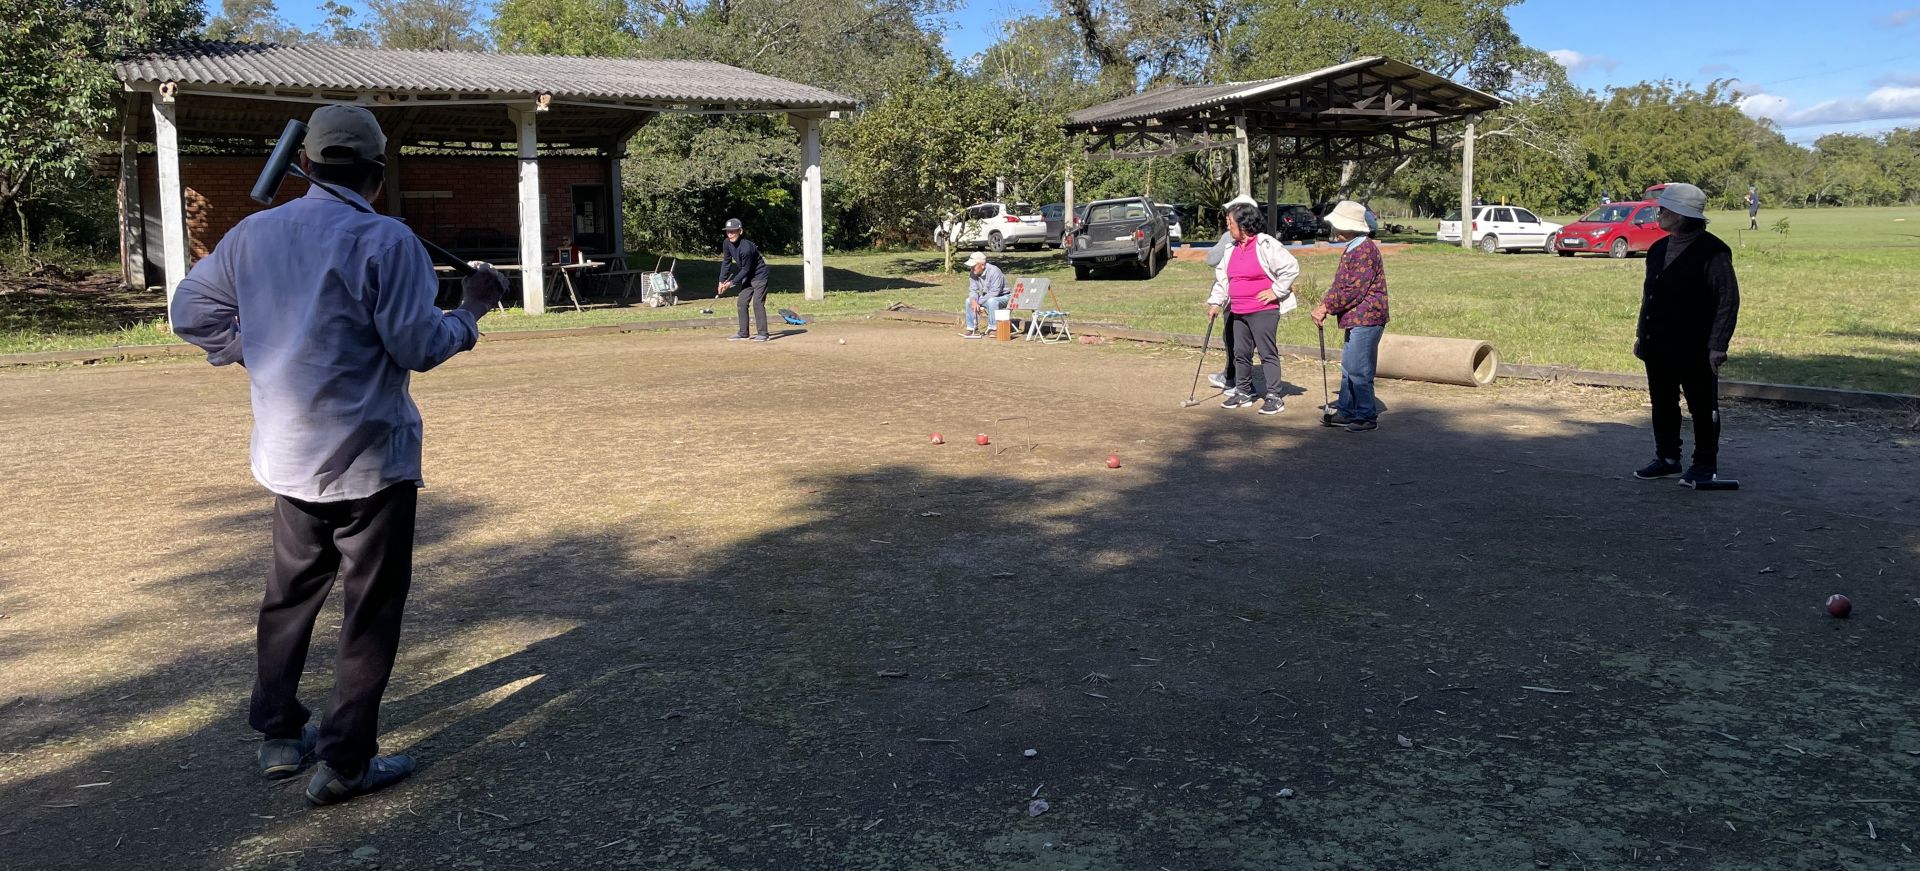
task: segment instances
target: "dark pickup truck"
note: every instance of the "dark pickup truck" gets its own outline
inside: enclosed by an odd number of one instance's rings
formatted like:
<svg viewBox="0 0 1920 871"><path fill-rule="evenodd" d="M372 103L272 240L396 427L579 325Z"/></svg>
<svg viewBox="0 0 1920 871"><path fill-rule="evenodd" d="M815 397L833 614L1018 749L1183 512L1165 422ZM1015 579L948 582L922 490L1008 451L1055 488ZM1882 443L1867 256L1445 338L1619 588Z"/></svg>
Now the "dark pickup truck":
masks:
<svg viewBox="0 0 1920 871"><path fill-rule="evenodd" d="M1143 196L1091 202L1086 206L1086 217L1074 227L1067 257L1074 270L1076 280L1086 280L1098 269L1129 267L1141 278L1152 278L1166 262L1170 252L1169 229L1159 210Z"/></svg>

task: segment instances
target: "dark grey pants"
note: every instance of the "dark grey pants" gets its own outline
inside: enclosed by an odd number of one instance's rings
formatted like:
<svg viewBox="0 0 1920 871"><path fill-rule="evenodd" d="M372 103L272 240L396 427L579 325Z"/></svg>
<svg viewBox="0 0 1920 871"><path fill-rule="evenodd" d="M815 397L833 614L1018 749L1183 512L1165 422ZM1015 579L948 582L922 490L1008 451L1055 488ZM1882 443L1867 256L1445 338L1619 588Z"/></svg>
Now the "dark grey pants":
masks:
<svg viewBox="0 0 1920 871"><path fill-rule="evenodd" d="M756 277L740 290L737 302L739 322L738 335L745 336L749 335L749 307L751 306L759 335L769 335L768 322L765 304L767 292L767 279L763 277Z"/></svg>
<svg viewBox="0 0 1920 871"><path fill-rule="evenodd" d="M1682 451L1680 397L1684 394L1692 421L1695 444L1692 463L1707 471L1717 471L1717 451L1720 426L1717 398L1717 374L1709 363L1706 350L1702 348L1695 352L1649 354L1645 363L1652 409L1652 420L1658 457L1679 461Z"/></svg>
<svg viewBox="0 0 1920 871"><path fill-rule="evenodd" d="M1277 329L1280 315L1277 308L1248 314L1232 314L1228 323L1232 333L1231 358L1236 390L1250 395L1254 394L1254 370L1251 358L1256 349L1261 357L1260 373L1266 395L1279 396L1281 388L1281 370L1277 348Z"/></svg>
<svg viewBox="0 0 1920 871"><path fill-rule="evenodd" d="M344 611L335 663L335 683L322 721L317 755L338 770L354 772L377 753L378 711L397 653L405 601L409 590L417 494L416 484L407 481L363 499L328 503L310 503L281 496L275 499L272 530L273 560L257 625L257 677L250 708L249 724L269 738L296 738L311 714L296 698L317 616L336 580L343 586Z"/></svg>

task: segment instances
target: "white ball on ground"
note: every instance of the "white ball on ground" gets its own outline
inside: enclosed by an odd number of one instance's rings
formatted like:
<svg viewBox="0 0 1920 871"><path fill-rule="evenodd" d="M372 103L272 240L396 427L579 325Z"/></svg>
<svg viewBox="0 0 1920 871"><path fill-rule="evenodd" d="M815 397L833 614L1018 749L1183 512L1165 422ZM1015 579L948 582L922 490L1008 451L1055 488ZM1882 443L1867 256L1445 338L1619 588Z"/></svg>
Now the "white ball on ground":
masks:
<svg viewBox="0 0 1920 871"><path fill-rule="evenodd" d="M837 340L838 345L845 345L847 341L843 338Z"/></svg>

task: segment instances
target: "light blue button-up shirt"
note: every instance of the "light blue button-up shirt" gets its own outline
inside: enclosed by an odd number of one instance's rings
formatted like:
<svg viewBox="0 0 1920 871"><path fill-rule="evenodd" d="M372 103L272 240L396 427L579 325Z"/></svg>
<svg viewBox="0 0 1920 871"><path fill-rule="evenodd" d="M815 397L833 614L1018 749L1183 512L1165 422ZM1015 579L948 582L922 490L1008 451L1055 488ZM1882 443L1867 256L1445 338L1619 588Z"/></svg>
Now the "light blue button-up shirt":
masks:
<svg viewBox="0 0 1920 871"><path fill-rule="evenodd" d="M443 312L434 306L437 282L428 254L405 225L390 217L359 212L315 187L302 198L243 219L182 281L169 308L175 334L205 350L212 365L242 364L249 373L254 424L250 453L253 476L270 492L303 501L328 502L365 498L399 482L421 483L422 421L408 391L410 371L426 371L474 345L479 333L473 315L463 311ZM346 196L365 202L353 193L334 186Z"/></svg>

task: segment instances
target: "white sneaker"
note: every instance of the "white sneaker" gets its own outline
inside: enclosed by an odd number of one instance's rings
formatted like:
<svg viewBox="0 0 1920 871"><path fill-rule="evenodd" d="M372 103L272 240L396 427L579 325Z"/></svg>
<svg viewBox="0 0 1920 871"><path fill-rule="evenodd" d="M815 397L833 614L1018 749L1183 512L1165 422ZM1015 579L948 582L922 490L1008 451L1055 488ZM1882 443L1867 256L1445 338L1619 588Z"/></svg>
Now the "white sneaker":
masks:
<svg viewBox="0 0 1920 871"><path fill-rule="evenodd" d="M1214 373L1207 376L1207 381L1213 388L1224 391L1229 389L1230 385L1224 375L1219 373Z"/></svg>

